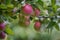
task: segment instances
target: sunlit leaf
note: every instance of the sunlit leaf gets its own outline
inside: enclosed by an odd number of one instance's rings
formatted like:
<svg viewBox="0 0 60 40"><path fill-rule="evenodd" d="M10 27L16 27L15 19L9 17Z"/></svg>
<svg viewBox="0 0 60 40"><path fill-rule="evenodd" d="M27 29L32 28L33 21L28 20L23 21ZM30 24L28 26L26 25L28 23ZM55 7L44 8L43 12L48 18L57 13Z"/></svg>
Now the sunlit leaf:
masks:
<svg viewBox="0 0 60 40"><path fill-rule="evenodd" d="M53 12L56 13L57 9L57 7L58 6L54 5L51 7L53 8Z"/></svg>
<svg viewBox="0 0 60 40"><path fill-rule="evenodd" d="M56 0L51 0L51 4L54 5L56 4Z"/></svg>
<svg viewBox="0 0 60 40"><path fill-rule="evenodd" d="M10 28L8 24L5 29L5 32L10 35L13 35L14 34L12 30Z"/></svg>
<svg viewBox="0 0 60 40"><path fill-rule="evenodd" d="M53 12L56 13L57 8L56 4L56 0L51 0L51 4L53 9Z"/></svg>

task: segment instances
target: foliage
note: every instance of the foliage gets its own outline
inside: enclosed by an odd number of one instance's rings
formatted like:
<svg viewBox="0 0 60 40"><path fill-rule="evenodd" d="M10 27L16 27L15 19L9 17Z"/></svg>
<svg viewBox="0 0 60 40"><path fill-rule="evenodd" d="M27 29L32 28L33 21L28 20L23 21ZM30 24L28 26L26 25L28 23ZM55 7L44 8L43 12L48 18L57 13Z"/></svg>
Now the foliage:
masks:
<svg viewBox="0 0 60 40"><path fill-rule="evenodd" d="M38 20L39 22L41 22L41 28L40 29L43 27L46 29L43 31L48 30L50 32L53 30L53 28L56 28L56 30L58 30L59 31L60 30L59 28L59 25L58 24L60 23L60 9L59 8L60 8L60 6L59 5L56 5L56 0L46 0L44 1L44 0L0 0L0 22L6 22L6 26L4 31L6 34L9 34L9 35L14 35L14 32L12 31L15 26L18 25L21 27L25 29L25 28L31 28L33 31L36 31L34 30L34 27L33 27L35 22L36 21ZM31 4L27 7L32 6L30 7L31 10L33 10L32 15L31 14L30 15L27 14L28 11L27 12L25 12L26 14L25 15L23 10L23 5L25 7L24 4ZM40 12L39 16L36 16L36 14L34 14L35 12L34 12L35 7L37 9L40 11L36 13L39 13ZM27 22L25 22L26 21L25 16L29 16L29 17L28 19ZM31 26L31 24L33 23L32 27L28 27ZM41 30L37 31L40 32ZM9 25L11 25L10 27ZM26 8L25 11L26 11ZM41 39L44 40L44 39ZM26 24L26 23L28 23ZM8 24L10 24L8 25ZM23 39L25 39L23 38ZM48 2L48 3L47 3ZM31 7L32 7L32 8ZM28 9L29 10L29 9ZM59 9L59 10L58 10ZM26 14L27 14L27 15ZM59 16L59 17L58 17ZM27 25L28 24L28 25ZM29 24L30 24L30 25ZM44 37L45 38L45 37Z"/></svg>

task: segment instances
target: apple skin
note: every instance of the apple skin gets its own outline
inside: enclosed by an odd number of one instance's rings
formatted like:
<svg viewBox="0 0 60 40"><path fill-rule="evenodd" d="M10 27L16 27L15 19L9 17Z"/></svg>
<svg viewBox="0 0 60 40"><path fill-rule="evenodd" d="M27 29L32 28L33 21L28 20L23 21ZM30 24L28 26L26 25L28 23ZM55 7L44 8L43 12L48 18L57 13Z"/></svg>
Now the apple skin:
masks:
<svg viewBox="0 0 60 40"><path fill-rule="evenodd" d="M38 21L36 21L34 25L34 29L37 31L39 31L41 26L41 23Z"/></svg>
<svg viewBox="0 0 60 40"><path fill-rule="evenodd" d="M0 32L0 39L4 39L5 37L5 33L4 32Z"/></svg>
<svg viewBox="0 0 60 40"><path fill-rule="evenodd" d="M0 24L0 30L4 30L5 28L5 23L3 22L1 23Z"/></svg>
<svg viewBox="0 0 60 40"><path fill-rule="evenodd" d="M40 10L36 8L34 9L35 15L35 16L39 16L40 14Z"/></svg>
<svg viewBox="0 0 60 40"><path fill-rule="evenodd" d="M22 8L23 13L30 15L32 14L33 10L32 6L29 4L25 4Z"/></svg>

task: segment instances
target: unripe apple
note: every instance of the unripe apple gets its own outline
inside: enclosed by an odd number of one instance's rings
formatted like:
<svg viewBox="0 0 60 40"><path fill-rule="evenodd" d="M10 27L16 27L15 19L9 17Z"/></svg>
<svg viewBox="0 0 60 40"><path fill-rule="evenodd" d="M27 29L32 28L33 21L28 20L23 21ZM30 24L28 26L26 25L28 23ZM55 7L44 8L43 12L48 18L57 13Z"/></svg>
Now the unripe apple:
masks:
<svg viewBox="0 0 60 40"><path fill-rule="evenodd" d="M5 37L5 33L4 32L0 32L0 39L4 39Z"/></svg>
<svg viewBox="0 0 60 40"><path fill-rule="evenodd" d="M34 29L38 31L40 30L41 24L39 21L36 21L34 25Z"/></svg>
<svg viewBox="0 0 60 40"><path fill-rule="evenodd" d="M31 5L30 4L26 4L22 7L22 11L26 14L31 15L33 11L33 9Z"/></svg>
<svg viewBox="0 0 60 40"><path fill-rule="evenodd" d="M39 16L40 14L40 10L36 8L34 9L35 15L35 16Z"/></svg>
<svg viewBox="0 0 60 40"><path fill-rule="evenodd" d="M3 22L1 23L0 24L0 30L4 30L5 28L5 23Z"/></svg>

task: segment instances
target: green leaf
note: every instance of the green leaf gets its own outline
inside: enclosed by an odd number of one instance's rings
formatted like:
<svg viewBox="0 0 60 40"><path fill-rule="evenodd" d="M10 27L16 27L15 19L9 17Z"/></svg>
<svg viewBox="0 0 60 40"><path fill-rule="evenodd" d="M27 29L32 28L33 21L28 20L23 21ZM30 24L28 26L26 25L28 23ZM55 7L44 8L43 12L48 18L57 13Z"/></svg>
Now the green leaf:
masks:
<svg viewBox="0 0 60 40"><path fill-rule="evenodd" d="M6 0L6 4L11 4L11 1L13 0Z"/></svg>
<svg viewBox="0 0 60 40"><path fill-rule="evenodd" d="M60 30L59 29L58 23L55 23L54 28L55 26L56 30Z"/></svg>
<svg viewBox="0 0 60 40"><path fill-rule="evenodd" d="M7 9L6 5L5 4L1 4L0 7L1 10Z"/></svg>
<svg viewBox="0 0 60 40"><path fill-rule="evenodd" d="M42 11L43 9L43 7L39 4L36 5L36 4L31 3L34 9L35 8L36 8Z"/></svg>
<svg viewBox="0 0 60 40"><path fill-rule="evenodd" d="M53 12L56 13L57 9L57 7L58 6L54 5L51 7L53 8Z"/></svg>
<svg viewBox="0 0 60 40"><path fill-rule="evenodd" d="M8 4L7 7L11 9L15 7L14 6L13 4Z"/></svg>
<svg viewBox="0 0 60 40"><path fill-rule="evenodd" d="M52 6L56 4L56 0L51 0L51 2Z"/></svg>
<svg viewBox="0 0 60 40"><path fill-rule="evenodd" d="M55 27L57 31L58 29L59 31L59 28L58 23L52 21L48 24L47 28L50 28Z"/></svg>
<svg viewBox="0 0 60 40"><path fill-rule="evenodd" d="M38 8L36 4L31 3L31 4L33 7L34 8Z"/></svg>
<svg viewBox="0 0 60 40"><path fill-rule="evenodd" d="M47 28L52 28L54 26L55 22L52 21L48 24Z"/></svg>
<svg viewBox="0 0 60 40"><path fill-rule="evenodd" d="M56 0L51 0L51 4L53 9L53 12L56 13L57 8L56 4Z"/></svg>
<svg viewBox="0 0 60 40"><path fill-rule="evenodd" d="M38 2L42 7L43 5L43 1L42 0L38 0Z"/></svg>
<svg viewBox="0 0 60 40"><path fill-rule="evenodd" d="M17 16L13 16L10 18L17 19Z"/></svg>
<svg viewBox="0 0 60 40"><path fill-rule="evenodd" d="M15 34L13 32L9 27L9 25L6 25L5 32L10 35L11 35Z"/></svg>

